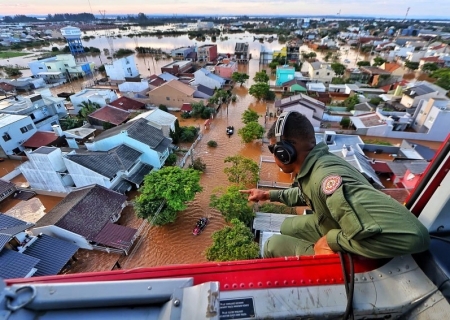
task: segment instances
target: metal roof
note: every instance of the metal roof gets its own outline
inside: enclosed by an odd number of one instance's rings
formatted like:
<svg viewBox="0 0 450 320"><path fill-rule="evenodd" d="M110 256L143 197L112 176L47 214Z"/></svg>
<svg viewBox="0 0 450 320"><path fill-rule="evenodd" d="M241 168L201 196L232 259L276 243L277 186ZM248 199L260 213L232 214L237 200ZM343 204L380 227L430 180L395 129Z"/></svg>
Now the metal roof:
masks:
<svg viewBox="0 0 450 320"><path fill-rule="evenodd" d="M119 249L123 250L127 252L131 247L133 243L132 241L137 231L137 229L115 224L108 222L103 228L99 234L95 237L94 241L100 244Z"/></svg>
<svg viewBox="0 0 450 320"><path fill-rule="evenodd" d="M0 234L0 252L4 247L10 240L12 236L5 234Z"/></svg>
<svg viewBox="0 0 450 320"><path fill-rule="evenodd" d="M153 168L153 166L143 163L141 163L136 171L128 177L124 178L127 180L137 185L140 185L143 181L145 176L150 173Z"/></svg>
<svg viewBox="0 0 450 320"><path fill-rule="evenodd" d="M270 231L279 232L282 222L288 217L292 217L296 215L279 214L271 213L256 212L255 219L254 217L253 224L253 229L263 231Z"/></svg>
<svg viewBox="0 0 450 320"><path fill-rule="evenodd" d="M39 276L54 275L58 274L77 251L79 247L69 242L43 234L38 236L36 240L24 251L24 254L39 259L39 261L36 266L37 270L34 276Z"/></svg>
<svg viewBox="0 0 450 320"><path fill-rule="evenodd" d="M30 271L39 263L39 259L30 256L14 251L7 249L3 249L0 253L0 278L8 279L15 278L23 278L30 273Z"/></svg>
<svg viewBox="0 0 450 320"><path fill-rule="evenodd" d="M122 194L126 194L124 193L132 188L132 184L129 182L125 180L120 180L112 189L112 190Z"/></svg>

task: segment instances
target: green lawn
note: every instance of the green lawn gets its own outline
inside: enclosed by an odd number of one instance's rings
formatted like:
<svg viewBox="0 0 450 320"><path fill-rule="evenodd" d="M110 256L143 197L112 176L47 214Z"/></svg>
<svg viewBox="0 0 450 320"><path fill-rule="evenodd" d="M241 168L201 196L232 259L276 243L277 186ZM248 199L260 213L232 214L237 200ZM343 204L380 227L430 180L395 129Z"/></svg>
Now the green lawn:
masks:
<svg viewBox="0 0 450 320"><path fill-rule="evenodd" d="M11 51L0 51L0 59L6 59L16 57L28 55L31 53L26 53Z"/></svg>

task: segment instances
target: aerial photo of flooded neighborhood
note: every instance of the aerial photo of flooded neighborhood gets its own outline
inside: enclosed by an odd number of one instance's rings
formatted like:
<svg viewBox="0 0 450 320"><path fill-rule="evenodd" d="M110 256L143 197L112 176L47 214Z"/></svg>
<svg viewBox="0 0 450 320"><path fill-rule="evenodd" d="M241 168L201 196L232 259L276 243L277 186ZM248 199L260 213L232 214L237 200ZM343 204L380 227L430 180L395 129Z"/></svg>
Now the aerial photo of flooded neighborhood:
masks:
<svg viewBox="0 0 450 320"><path fill-rule="evenodd" d="M373 188L406 206L431 233L450 229L442 212L449 209L450 190L448 150L450 129L450 20L442 14L450 12L450 4L443 0L422 8L420 2L401 1L395 5L376 0L338 4L332 1L252 1L169 1L161 5L132 0L128 5L95 0L66 4L50 1L37 10L30 0L2 6L0 19L0 280L10 289L25 283L34 297L22 305L15 300L23 288L0 298L1 304L20 304L4 319L34 319L27 312L51 309L52 302L33 301L49 283L55 283L56 296L68 311L57 311L52 319L74 317L69 308L103 307L99 301L121 301L120 291L130 292L128 306L139 300L137 284L105 290L92 305L81 294L99 287L74 288L70 299L57 296L64 288L64 282L145 280L151 302L166 303L156 289L167 292L170 307L149 311L147 319L307 319L388 319L445 319L450 311L450 295L442 287L450 275L450 260L436 263L432 272L418 261L436 259L430 248L428 259L407 255L388 262L335 254L263 259L269 237L283 233L283 220L312 213L322 219L297 181L297 172L283 170L279 163L272 138L266 134L288 112L300 112L314 127L316 145L326 145L329 152L349 163ZM250 201L245 189L278 190L280 201ZM299 188L301 206L290 207L281 202L283 191ZM378 303L369 299L362 283L371 282L378 292ZM394 281L409 282L400 286L408 293L391 293ZM93 318L116 319L117 315L106 309ZM177 296L171 288L200 288ZM288 288L295 288L298 305L289 300ZM430 279L425 271L446 275L442 280ZM143 315L130 310L129 319L140 319ZM442 203L432 205L434 191ZM154 283L155 279L171 279L171 283Z"/></svg>

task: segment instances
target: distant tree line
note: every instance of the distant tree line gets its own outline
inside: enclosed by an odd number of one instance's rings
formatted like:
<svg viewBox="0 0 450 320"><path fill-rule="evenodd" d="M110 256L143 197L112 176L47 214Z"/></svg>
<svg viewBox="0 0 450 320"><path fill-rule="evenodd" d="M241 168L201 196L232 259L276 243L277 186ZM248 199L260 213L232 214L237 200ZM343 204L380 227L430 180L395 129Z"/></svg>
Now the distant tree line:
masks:
<svg viewBox="0 0 450 320"><path fill-rule="evenodd" d="M54 22L59 21L92 21L96 20L95 16L90 13L79 13L75 14L65 13L63 14L48 14L46 17L46 21L50 21ZM4 16L3 21L5 23L11 23L32 22L37 22L42 21L37 18L24 15L17 15L13 16Z"/></svg>

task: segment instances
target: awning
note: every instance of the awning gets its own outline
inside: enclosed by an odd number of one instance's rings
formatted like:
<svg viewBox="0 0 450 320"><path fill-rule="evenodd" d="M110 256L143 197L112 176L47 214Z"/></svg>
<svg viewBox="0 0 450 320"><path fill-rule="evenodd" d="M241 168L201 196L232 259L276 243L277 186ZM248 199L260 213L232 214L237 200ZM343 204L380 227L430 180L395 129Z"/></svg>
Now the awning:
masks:
<svg viewBox="0 0 450 320"><path fill-rule="evenodd" d="M38 75L62 75L62 72L39 72Z"/></svg>

